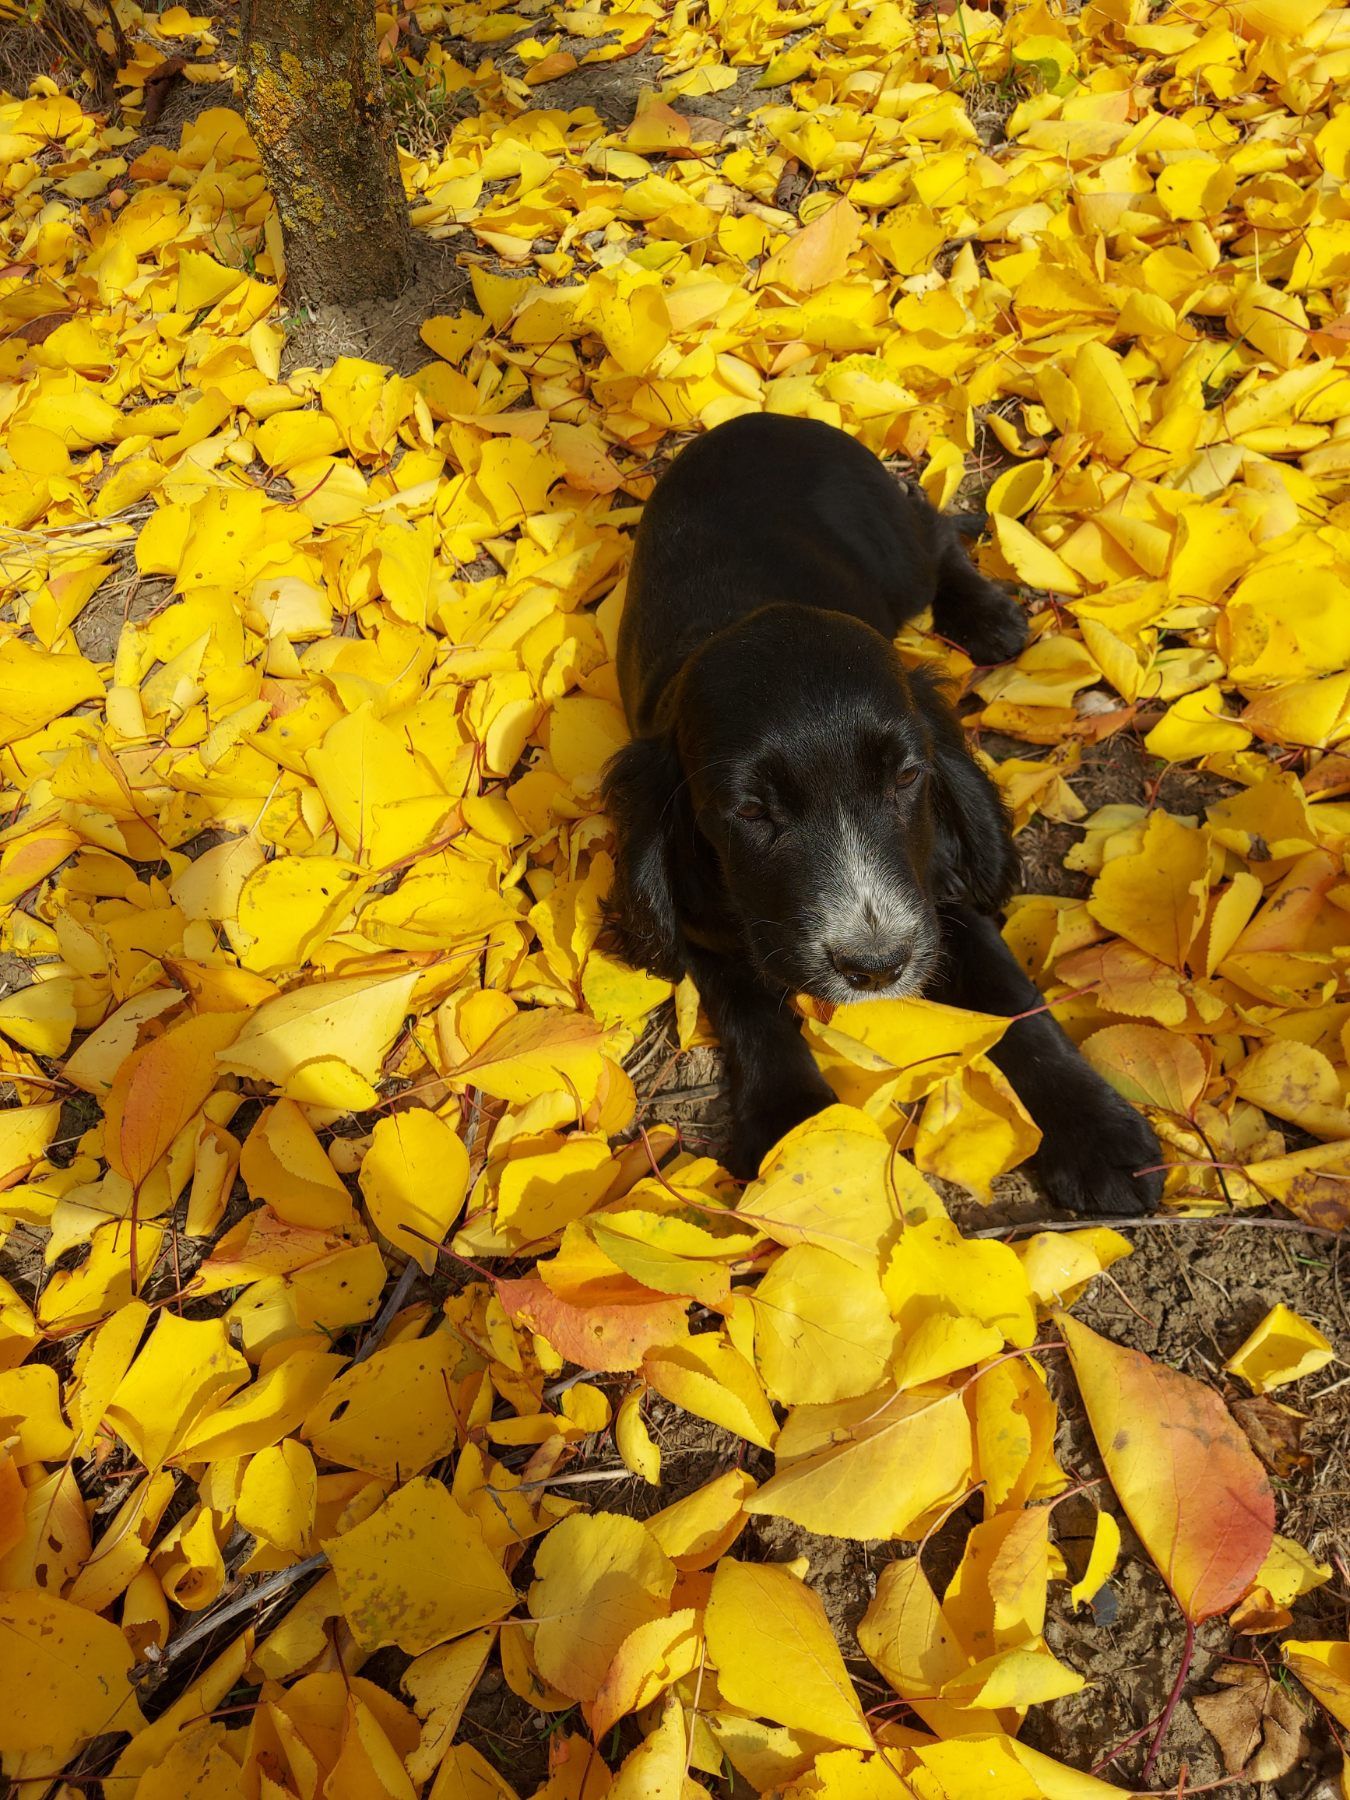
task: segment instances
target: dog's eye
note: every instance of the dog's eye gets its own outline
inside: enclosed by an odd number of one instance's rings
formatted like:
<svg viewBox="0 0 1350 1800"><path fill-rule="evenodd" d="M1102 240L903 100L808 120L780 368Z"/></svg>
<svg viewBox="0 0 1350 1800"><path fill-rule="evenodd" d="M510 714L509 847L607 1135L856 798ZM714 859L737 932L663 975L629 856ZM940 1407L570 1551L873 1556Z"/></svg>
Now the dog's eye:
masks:
<svg viewBox="0 0 1350 1800"><path fill-rule="evenodd" d="M912 787L918 780L923 771L921 764L915 764L897 771L892 775L890 785L893 792L897 792Z"/></svg>
<svg viewBox="0 0 1350 1800"><path fill-rule="evenodd" d="M767 809L760 802L750 801L743 804L736 809L736 816L743 821L752 822L767 822L770 817Z"/></svg>

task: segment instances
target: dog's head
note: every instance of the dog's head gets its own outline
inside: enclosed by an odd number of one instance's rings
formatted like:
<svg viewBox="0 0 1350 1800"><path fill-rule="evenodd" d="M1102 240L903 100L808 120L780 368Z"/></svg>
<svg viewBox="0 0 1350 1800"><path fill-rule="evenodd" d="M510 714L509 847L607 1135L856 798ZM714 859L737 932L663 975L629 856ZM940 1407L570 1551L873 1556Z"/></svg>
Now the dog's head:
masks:
<svg viewBox="0 0 1350 1800"><path fill-rule="evenodd" d="M716 635L687 661L669 698L667 731L635 740L611 761L604 788L619 842L610 912L628 959L673 978L682 971L681 928L716 910L728 915L759 976L777 986L833 1002L918 993L932 972L938 948L937 904L961 898L993 911L1011 892L1017 864L998 793L966 751L960 727L929 681L905 670L891 644L873 629L845 615L783 605L762 608Z"/></svg>

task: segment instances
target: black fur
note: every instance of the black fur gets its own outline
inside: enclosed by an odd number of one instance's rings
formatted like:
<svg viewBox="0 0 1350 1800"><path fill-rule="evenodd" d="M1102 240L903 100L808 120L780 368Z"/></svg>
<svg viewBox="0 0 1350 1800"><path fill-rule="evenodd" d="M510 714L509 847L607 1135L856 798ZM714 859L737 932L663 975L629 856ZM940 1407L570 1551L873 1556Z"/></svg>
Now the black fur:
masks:
<svg viewBox="0 0 1350 1800"><path fill-rule="evenodd" d="M1128 1214L1153 1207L1160 1191L1158 1144L1149 1126L1084 1063L1060 1028L1041 1005L991 920L1017 885L1017 858L999 793L968 752L960 724L930 678L903 668L891 641L904 621L931 606L935 629L985 664L1017 654L1027 635L1018 606L972 568L954 527L845 434L823 424L766 415L735 419L694 442L659 481L640 525L619 643L619 679L634 739L608 766L604 790L618 840L609 918L622 956L669 979L692 975L729 1060L735 1121L732 1168L748 1178L783 1132L832 1101L787 1002L798 991L835 1001L915 992L1016 1019L992 1054L1044 1133L1034 1167L1053 1200L1075 1212Z"/></svg>

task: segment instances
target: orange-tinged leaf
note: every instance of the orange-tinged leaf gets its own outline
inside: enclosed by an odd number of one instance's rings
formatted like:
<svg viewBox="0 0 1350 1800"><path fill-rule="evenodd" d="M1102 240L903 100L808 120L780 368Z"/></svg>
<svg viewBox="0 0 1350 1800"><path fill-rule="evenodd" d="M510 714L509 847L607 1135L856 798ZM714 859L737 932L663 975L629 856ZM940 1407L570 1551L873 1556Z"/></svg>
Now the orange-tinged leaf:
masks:
<svg viewBox="0 0 1350 1800"><path fill-rule="evenodd" d="M1084 1057L1129 1101L1189 1116L1203 1092L1209 1075L1204 1055L1191 1039L1151 1026L1131 1024L1107 1027L1090 1035L1081 1046Z"/></svg>
<svg viewBox="0 0 1350 1800"><path fill-rule="evenodd" d="M105 1148L111 1166L138 1188L215 1087L221 1073L216 1058L236 1037L243 1022L241 1014L217 1012L191 1016L169 1026L165 1032L134 1051L120 1067L105 1101Z"/></svg>
<svg viewBox="0 0 1350 1800"><path fill-rule="evenodd" d="M1130 1519L1187 1618L1195 1624L1226 1610L1245 1592L1269 1552L1274 1530L1274 1499L1264 1470L1217 1393L1195 1380L1103 1338L1067 1315L1057 1315L1092 1429L1114 1487Z"/></svg>
<svg viewBox="0 0 1350 1800"><path fill-rule="evenodd" d="M561 1356L578 1365L608 1372L637 1371L650 1347L671 1342L684 1335L687 1302L681 1297L657 1294L624 1277L615 1277L602 1295L588 1295L577 1304L556 1294L536 1276L498 1282L497 1291L509 1316L523 1323L546 1340Z"/></svg>
<svg viewBox="0 0 1350 1800"><path fill-rule="evenodd" d="M845 199L838 199L797 232L765 262L758 275L761 283L776 283L797 294L809 294L844 276L850 256L860 241L864 216Z"/></svg>

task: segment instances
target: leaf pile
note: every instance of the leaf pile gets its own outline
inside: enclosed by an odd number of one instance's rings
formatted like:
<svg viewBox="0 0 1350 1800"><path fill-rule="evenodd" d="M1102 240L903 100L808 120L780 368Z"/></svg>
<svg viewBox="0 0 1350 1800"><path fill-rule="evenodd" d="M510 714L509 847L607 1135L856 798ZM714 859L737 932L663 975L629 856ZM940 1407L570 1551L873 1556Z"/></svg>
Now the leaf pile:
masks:
<svg viewBox="0 0 1350 1800"><path fill-rule="evenodd" d="M1220 14L1127 0L923 13L892 0L853 10L715 0L706 22L642 0L574 9L430 5L380 21L391 66L471 107L431 154L402 159L416 226L459 243L474 302L425 320L429 362L410 377L351 355L311 368L289 355L277 219L240 116L210 106L172 144L133 145L138 104L172 52L189 82L220 77L209 21L176 6L136 26L115 126L42 79L2 105L0 735L0 949L33 965L32 984L0 1000L0 1175L11 1250L40 1246L41 1270L0 1285L0 1750L11 1778L106 1780L115 1794L506 1795L513 1790L457 1731L485 1670L556 1724L548 1800L695 1793L729 1767L754 1790L812 1797L1110 1792L1016 1743L1025 1710L1083 1685L1044 1641L1048 1584L1067 1578L1049 1503L1065 1490L1037 1326L1129 1248L1105 1229L999 1243L961 1237L925 1174L980 1192L1036 1149L1036 1129L987 1056L1005 1023L919 1001L862 1004L807 1026L841 1103L785 1141L745 1191L662 1128L642 1137L628 1060L667 985L615 963L598 941L612 866L598 776L625 735L613 659L630 531L675 436L760 407L840 422L949 504L974 458L997 463L984 568L1031 591L1033 640L1015 665L987 672L915 628L900 643L967 694L970 729L1021 740L992 770L1016 816L1082 826L1068 861L1091 891L1020 898L1006 932L1093 1063L1159 1124L1172 1203L1208 1210L1276 1201L1322 1229L1347 1224L1350 709L1350 431L1348 12L1317 0L1240 0ZM1238 1629L1276 1632L1328 1570L1281 1536L1262 1469L1212 1391L1058 1318L1114 1488L1191 1627L1233 1608ZM940 1596L916 1553L886 1564L858 1640L897 1701L865 1712L802 1564L763 1565L734 1552L757 1514L856 1539L920 1539L973 1494L985 1511ZM584 1505L586 1463L661 1482L652 1396L741 1438L742 1459L644 1520ZM1224 797L1179 816L1154 805L1085 809L1068 783L1090 746L1129 730L1164 764L1196 764ZM648 48L664 72L623 127L547 104L550 80ZM1265 1322L1233 1365L1260 1390L1324 1364L1332 1347L1291 1313ZM1350 1724L1347 1646L1287 1642L1287 1664L1335 1718ZM702 111L749 69L765 103L734 130ZM1075 1605L1110 1579L1120 1531L1105 1511ZM1264 1715L1238 1693L1223 1725L1245 1756ZM681 1045L703 1041L695 994L673 995ZM359 1673L378 1651L399 1653L397 1682Z"/></svg>

